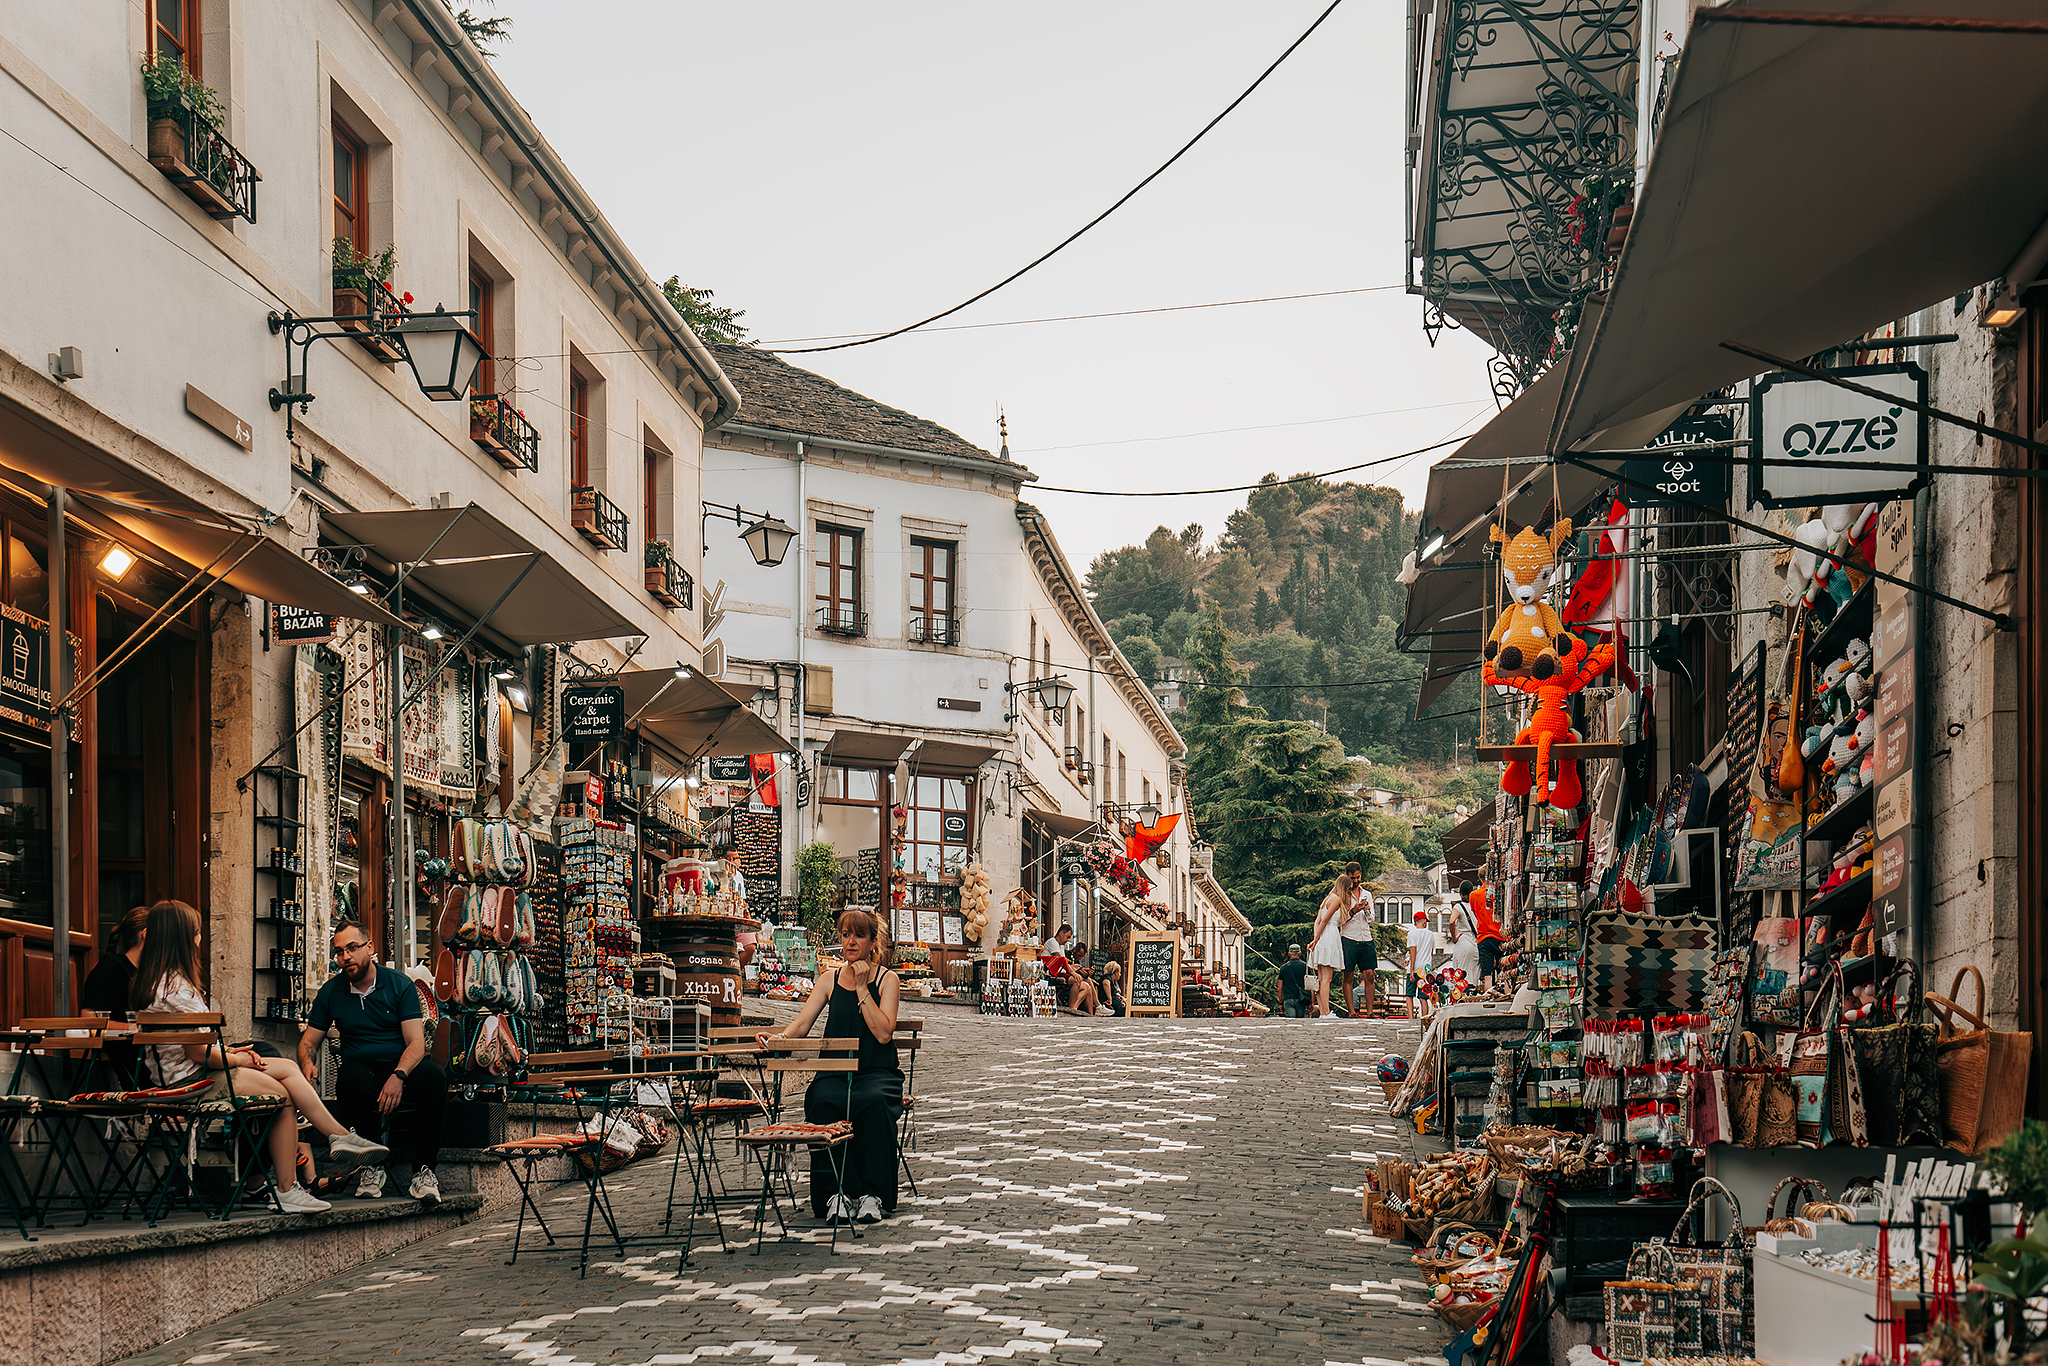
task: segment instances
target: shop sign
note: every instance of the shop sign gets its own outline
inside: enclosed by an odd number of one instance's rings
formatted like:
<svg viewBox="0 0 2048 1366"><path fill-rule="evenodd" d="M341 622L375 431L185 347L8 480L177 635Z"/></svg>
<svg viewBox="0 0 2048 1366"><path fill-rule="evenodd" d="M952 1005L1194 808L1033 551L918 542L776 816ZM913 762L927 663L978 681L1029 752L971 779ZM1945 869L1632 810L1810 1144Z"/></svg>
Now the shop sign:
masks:
<svg viewBox="0 0 2048 1366"><path fill-rule="evenodd" d="M1920 727L1917 711L1917 615L1911 593L1900 584L1877 580L1873 586L1874 627L1871 640L1875 672L1876 782L1873 829L1875 844L1873 903L1875 925L1880 936L1895 933L1910 927L1918 891L1916 865L1921 856L1915 796ZM1887 503L1878 518L1874 568L1900 580L1912 580L1916 531L1913 500L1906 498Z"/></svg>
<svg viewBox="0 0 2048 1366"><path fill-rule="evenodd" d="M48 732L51 726L52 698L47 623L0 602L0 718Z"/></svg>
<svg viewBox="0 0 2048 1366"><path fill-rule="evenodd" d="M1062 883L1069 884L1089 880L1093 875L1086 859L1078 849L1067 849L1060 853L1058 863L1058 873Z"/></svg>
<svg viewBox="0 0 2048 1366"><path fill-rule="evenodd" d="M751 784L751 778L747 755L726 755L713 757L708 760L709 780L715 783L738 784Z"/></svg>
<svg viewBox="0 0 2048 1366"><path fill-rule="evenodd" d="M1644 448L1646 454L1623 462L1619 471L1623 484L1620 497L1634 506L1688 506L1726 503L1732 486L1733 418L1723 412L1681 418ZM1686 447L1720 443L1714 448L1688 455Z"/></svg>
<svg viewBox="0 0 2048 1366"><path fill-rule="evenodd" d="M1878 399L1804 376L1780 373L1757 378L1751 389L1751 488L1754 501L1768 507L1805 506L1911 495L1926 479L1927 418L1902 403ZM1924 404L1927 397L1927 373L1914 363L1842 368L1828 372L1901 399ZM1763 465L1764 459L1850 462L1858 468Z"/></svg>
<svg viewBox="0 0 2048 1366"><path fill-rule="evenodd" d="M271 633L273 640L282 643L313 643L330 641L334 632L333 619L326 614L274 602L270 605L271 615Z"/></svg>
<svg viewBox="0 0 2048 1366"><path fill-rule="evenodd" d="M589 811L594 813L603 810L605 796L605 784L603 778L592 776L585 780L584 789L584 802Z"/></svg>
<svg viewBox="0 0 2048 1366"><path fill-rule="evenodd" d="M578 743L603 743L620 738L624 731L624 693L621 687L613 685L567 687L563 690L561 704L561 737L568 741Z"/></svg>
<svg viewBox="0 0 2048 1366"><path fill-rule="evenodd" d="M965 813L947 812L941 816L941 838L943 843L958 844L966 843L968 835L968 818Z"/></svg>
<svg viewBox="0 0 2048 1366"><path fill-rule="evenodd" d="M799 809L809 807L812 797L812 779L808 765L797 759L795 763L796 771L796 804Z"/></svg>

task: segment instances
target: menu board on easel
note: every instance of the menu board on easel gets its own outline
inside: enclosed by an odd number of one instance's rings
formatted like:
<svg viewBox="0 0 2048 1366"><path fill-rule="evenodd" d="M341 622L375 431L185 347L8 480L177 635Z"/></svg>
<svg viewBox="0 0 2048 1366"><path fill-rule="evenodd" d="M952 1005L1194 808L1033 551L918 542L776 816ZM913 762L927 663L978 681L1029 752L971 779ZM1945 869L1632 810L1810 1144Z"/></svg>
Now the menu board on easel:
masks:
<svg viewBox="0 0 2048 1366"><path fill-rule="evenodd" d="M1154 1015L1175 1016L1179 1014L1178 1004L1180 977L1180 935L1135 933L1130 936L1127 972L1128 1016Z"/></svg>

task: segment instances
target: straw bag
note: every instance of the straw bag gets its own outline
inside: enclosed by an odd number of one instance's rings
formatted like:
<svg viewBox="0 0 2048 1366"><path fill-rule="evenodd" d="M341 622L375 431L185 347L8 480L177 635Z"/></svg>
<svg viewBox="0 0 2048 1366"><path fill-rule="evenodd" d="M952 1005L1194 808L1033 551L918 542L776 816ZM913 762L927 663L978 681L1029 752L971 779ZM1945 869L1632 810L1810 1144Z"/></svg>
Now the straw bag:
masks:
<svg viewBox="0 0 2048 1366"><path fill-rule="evenodd" d="M2023 1117L2032 1039L2030 1034L1991 1030L1984 1018L1984 983L1980 970L1968 964L1956 973L1948 997L1928 992L1926 1002L1940 1018L1940 1039L1937 1056L1946 1145L1966 1154L1982 1154L2016 1128ZM1976 1009L1965 1009L1957 1001L1965 976L1975 979ZM1965 1031L1956 1027L1957 1016L1973 1027Z"/></svg>

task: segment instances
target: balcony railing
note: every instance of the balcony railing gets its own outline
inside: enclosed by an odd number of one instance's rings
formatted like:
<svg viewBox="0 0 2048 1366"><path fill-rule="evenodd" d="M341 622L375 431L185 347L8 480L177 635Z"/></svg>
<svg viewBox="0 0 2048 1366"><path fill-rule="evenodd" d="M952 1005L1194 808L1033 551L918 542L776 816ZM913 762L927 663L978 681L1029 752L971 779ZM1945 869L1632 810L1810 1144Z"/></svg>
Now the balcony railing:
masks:
<svg viewBox="0 0 2048 1366"><path fill-rule="evenodd" d="M242 217L253 224L256 220L256 185L262 178L252 165L210 121L181 98L149 102L149 161L216 220Z"/></svg>
<svg viewBox="0 0 2048 1366"><path fill-rule="evenodd" d="M499 395L473 396L469 405L471 438L505 468L537 473L539 432L515 407L510 397Z"/></svg>
<svg viewBox="0 0 2048 1366"><path fill-rule="evenodd" d="M604 550L621 550L626 546L628 523L625 514L595 487L583 486L572 490L572 525L586 540Z"/></svg>
<svg viewBox="0 0 2048 1366"><path fill-rule="evenodd" d="M687 610L693 607L694 579L675 560L667 543L662 541L650 541L647 546L644 583L647 592L669 608Z"/></svg>
<svg viewBox="0 0 2048 1366"><path fill-rule="evenodd" d="M388 283L368 278L362 271L336 267L333 273L333 313L353 335L354 340L384 364L394 364L405 358L394 329L412 314Z"/></svg>
<svg viewBox="0 0 2048 1366"><path fill-rule="evenodd" d="M958 619L950 614L914 612L909 623L909 638L911 642L952 646L960 645L960 631Z"/></svg>
<svg viewBox="0 0 2048 1366"><path fill-rule="evenodd" d="M816 626L821 632L855 638L864 638L868 633L868 615L849 606L827 606L816 609Z"/></svg>

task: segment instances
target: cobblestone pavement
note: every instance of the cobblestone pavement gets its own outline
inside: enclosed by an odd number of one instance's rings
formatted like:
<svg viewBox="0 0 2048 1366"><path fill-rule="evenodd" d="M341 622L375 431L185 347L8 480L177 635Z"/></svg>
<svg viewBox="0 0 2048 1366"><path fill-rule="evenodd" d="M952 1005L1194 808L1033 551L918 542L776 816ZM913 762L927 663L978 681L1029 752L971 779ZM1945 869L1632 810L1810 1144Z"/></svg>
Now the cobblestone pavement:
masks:
<svg viewBox="0 0 2048 1366"><path fill-rule="evenodd" d="M707 1251L603 1250L586 1279L577 1278L575 1251L527 1253L507 1267L511 1221L483 1221L232 1317L131 1360L156 1366L288 1359L303 1363L426 1362L471 1366L741 1362L918 1366L1012 1358L1040 1362L1260 1361L1404 1366L1440 1362L1441 1331L1406 1254L1360 1228L1363 1165L1409 1145L1380 1098L1372 1065L1388 1051L1413 1052L1414 1024L1241 1020L1157 1021L984 1019L957 1009L929 1009L918 1075L923 1137L912 1159L922 1196L904 1195L896 1217L832 1252L812 1219L790 1221L801 1242ZM671 1168L658 1158L619 1172L611 1183L628 1233L657 1224ZM581 1186L557 1188L545 1208L581 1220Z"/></svg>

